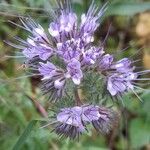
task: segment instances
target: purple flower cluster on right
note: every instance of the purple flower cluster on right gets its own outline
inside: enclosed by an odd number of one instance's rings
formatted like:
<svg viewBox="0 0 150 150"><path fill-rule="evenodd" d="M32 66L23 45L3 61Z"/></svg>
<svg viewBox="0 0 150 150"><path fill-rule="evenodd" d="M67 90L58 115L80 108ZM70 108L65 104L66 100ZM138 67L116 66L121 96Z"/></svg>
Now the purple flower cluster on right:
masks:
<svg viewBox="0 0 150 150"><path fill-rule="evenodd" d="M135 73L134 71L135 67L133 65L132 61L127 58L124 58L116 62L114 60L113 56L108 54L107 54L103 56L102 57L100 60L99 65L98 67L100 72L105 76L107 85L107 89L112 96L121 95L128 91L133 91L134 89L133 81L135 81L138 77L138 73Z"/></svg>

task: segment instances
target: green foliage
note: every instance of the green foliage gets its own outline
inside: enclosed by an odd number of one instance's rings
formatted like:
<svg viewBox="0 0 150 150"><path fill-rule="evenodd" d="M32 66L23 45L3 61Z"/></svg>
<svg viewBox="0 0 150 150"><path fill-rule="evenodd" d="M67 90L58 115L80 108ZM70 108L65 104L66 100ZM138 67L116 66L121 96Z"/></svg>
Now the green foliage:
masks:
<svg viewBox="0 0 150 150"><path fill-rule="evenodd" d="M135 2L130 2L122 1L124 2L120 2L112 4L112 6L110 3L110 7L108 9L107 15L122 15L131 16L136 14L139 13L149 10L150 10L150 2L141 2L143 3Z"/></svg>
<svg viewBox="0 0 150 150"><path fill-rule="evenodd" d="M142 119L136 119L131 122L130 127L130 132L131 142L131 146L134 150L135 149L145 146L143 145L148 145L150 141L150 128L149 124L150 122L148 122L145 120L141 118Z"/></svg>
<svg viewBox="0 0 150 150"><path fill-rule="evenodd" d="M13 150L19 150L26 140L33 129L36 124L38 120L32 120L28 125L26 129L25 129L23 133L19 138L17 142L13 148Z"/></svg>

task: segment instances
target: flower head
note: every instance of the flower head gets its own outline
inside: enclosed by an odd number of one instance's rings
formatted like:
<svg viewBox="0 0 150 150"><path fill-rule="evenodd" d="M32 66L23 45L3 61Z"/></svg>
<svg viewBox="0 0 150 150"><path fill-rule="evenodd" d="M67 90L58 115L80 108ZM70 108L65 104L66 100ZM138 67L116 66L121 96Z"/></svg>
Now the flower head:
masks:
<svg viewBox="0 0 150 150"><path fill-rule="evenodd" d="M117 73L113 74L109 77L108 78L107 89L113 97L114 96L118 94L120 94L121 95L129 90L133 90L134 86L133 87L132 81L136 80L137 78L137 74L132 72L126 72L128 73L123 73L121 74Z"/></svg>
<svg viewBox="0 0 150 150"><path fill-rule="evenodd" d="M96 30L100 24L99 18L102 17L104 12L105 12L106 8L105 6L107 5L104 5L100 11L97 11L98 9L96 5L94 3L94 1L93 1L89 9L86 14L82 14L81 19L81 24L80 26L81 34L92 36L93 36L93 34Z"/></svg>
<svg viewBox="0 0 150 150"><path fill-rule="evenodd" d="M57 124L55 127L54 131L61 136L65 136L70 138L73 139L77 138L82 133L87 130L87 126L89 123L92 124L95 129L99 132L104 133L108 133L112 128L114 126L115 120L117 117L114 111L111 110L107 108L93 105L83 105L81 106L76 106L71 108L67 108L61 109L61 111L57 114L57 118L56 119L58 123Z"/></svg>
<svg viewBox="0 0 150 150"><path fill-rule="evenodd" d="M59 70L57 69L55 65L49 62L45 63L47 64L43 63L40 63L40 67L38 68L41 75L43 76L42 80L49 79L50 79L54 76L56 76L60 74Z"/></svg>
<svg viewBox="0 0 150 150"><path fill-rule="evenodd" d="M118 117L118 115L113 110L105 108L106 107L99 107L99 112L100 116L98 120L93 120L92 123L95 129L100 132L104 134L108 134L112 129L115 125L117 121Z"/></svg>
<svg viewBox="0 0 150 150"><path fill-rule="evenodd" d="M70 6L71 6L68 1L63 2L65 3L58 2L59 6L59 10L54 19L50 24L48 29L49 33L45 31L42 26L36 23L30 18L24 19L20 19L23 25L22 29L23 28L31 34L27 39L28 40L23 40L19 38L16 39L21 43L21 49L23 49L22 53L26 58L27 62L30 64L31 68L38 69L39 73L42 77L43 82L42 83L42 90L45 93L51 92L58 98L58 96L62 96L63 90L64 92L65 84L67 79L72 79L73 83L77 85L81 84L81 82L83 75L84 68L92 67L96 63L98 59L104 52L102 47L98 47L93 45L94 37L94 32L98 27L100 23L99 22L100 17L102 16L105 10L105 5L100 11L93 2L87 12L87 13L82 15L79 23L76 15L73 11ZM58 64L56 65L53 61L53 57L58 59L62 61L64 67L63 68Z"/></svg>
<svg viewBox="0 0 150 150"><path fill-rule="evenodd" d="M76 106L72 108L66 108L61 110L57 115L57 119L58 123L55 128L54 131L61 136L65 136L70 138L73 139L77 138L85 129L85 127L82 122L81 117L82 112L82 108L78 106Z"/></svg>
<svg viewBox="0 0 150 150"><path fill-rule="evenodd" d="M57 69L55 65L49 62L45 63L47 64L44 63L40 63L40 65L38 69L41 75L42 76L43 76L42 80L43 80L41 87L44 94L48 94L51 96L48 98L55 102L56 101L63 96L64 87L66 82L65 79L65 75L63 71L64 70L58 69Z"/></svg>
<svg viewBox="0 0 150 150"><path fill-rule="evenodd" d="M62 42L67 39L67 35L68 37L70 33L75 31L72 30L76 30L77 22L77 17L75 13L71 12L67 12L64 10L65 11L61 11L61 14L58 19L51 23L50 24L49 29L48 29L51 36L55 38L56 38L57 42Z"/></svg>
<svg viewBox="0 0 150 150"><path fill-rule="evenodd" d="M132 61L127 58L124 58L120 60L115 63L110 67L113 69L115 69L119 72L123 72L121 73L126 72L124 73L129 72L130 72L134 70L134 67L131 66L132 62Z"/></svg>
<svg viewBox="0 0 150 150"><path fill-rule="evenodd" d="M100 20L106 9L106 4L100 10L93 1L87 12L81 15L79 20L76 14L72 9L69 0L58 1L59 10L55 12L54 17L47 30L46 30L40 25L34 22L31 18L21 19L23 26L18 25L30 33L26 40L16 37L15 38L20 44L20 46L10 43L9 44L22 50L22 54L26 59L25 63L29 64L30 69L34 72L39 72L35 75L40 75L41 79L41 89L44 94L48 95L48 99L55 103L65 99L67 103L71 98L75 97L75 106L61 109L55 116L56 122L54 130L57 134L63 137L68 137L71 139L76 139L80 135L87 130L88 125L91 124L97 131L105 134L111 131L117 119L117 114L112 110L103 106L93 105L86 105L81 102L78 92L78 88L85 88L84 84L90 73L90 77L92 77L87 84L91 84L94 76L94 83L89 86L92 90L86 95L91 95L95 94L95 90L98 88L104 89L103 85L97 85L99 78L103 80L106 88L112 97L119 96L131 90L137 95L134 90L135 86L135 81L143 74L149 72L147 71L135 72L135 68L133 65L133 61L127 58L116 61L114 55L107 54L104 50L104 44L99 45L95 45L94 34L100 24ZM99 100L99 94L96 98ZM63 95L66 97L62 99ZM96 92L100 94L100 91Z"/></svg>

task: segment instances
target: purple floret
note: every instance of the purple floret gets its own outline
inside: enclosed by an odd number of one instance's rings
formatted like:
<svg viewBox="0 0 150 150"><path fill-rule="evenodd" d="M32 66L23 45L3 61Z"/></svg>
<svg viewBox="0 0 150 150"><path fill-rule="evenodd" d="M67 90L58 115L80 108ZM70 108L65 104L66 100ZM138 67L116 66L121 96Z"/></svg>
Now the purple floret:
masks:
<svg viewBox="0 0 150 150"><path fill-rule="evenodd" d="M83 131L84 133L85 128L82 122L81 118L82 108L78 106L76 106L72 108L65 108L61 110L62 111L57 114L57 121L58 121L57 125L56 125L54 130L58 135L63 136L69 137L71 139L79 138L79 136Z"/></svg>
<svg viewBox="0 0 150 150"><path fill-rule="evenodd" d="M107 54L103 56L102 56L99 61L98 68L99 66L100 71L106 71L110 69L114 59L112 55Z"/></svg>
<svg viewBox="0 0 150 150"><path fill-rule="evenodd" d="M81 69L81 65L79 61L75 59L70 60L72 61L67 65L67 71L68 71L66 75L69 79L69 76L75 84L79 85L81 81L81 80L83 77L82 70Z"/></svg>
<svg viewBox="0 0 150 150"><path fill-rule="evenodd" d="M133 90L134 86L133 87L132 80L133 82L136 78L137 80L137 74L132 72L128 72L126 73L119 74L119 73L112 74L112 75L108 77L107 88L107 89L113 97L114 96L118 94L121 94L129 90Z"/></svg>
<svg viewBox="0 0 150 150"><path fill-rule="evenodd" d="M60 109L62 110L58 113L56 118L57 122L56 126L55 126L54 130L58 135L63 136L69 137L70 139L74 139L79 137L80 134L87 130L87 126L88 124L92 124L93 126L98 132L107 133L111 130L114 125L117 118L117 117L116 113L112 110L107 108L93 105L83 105L81 106L75 106L75 107Z"/></svg>
<svg viewBox="0 0 150 150"><path fill-rule="evenodd" d="M74 34L75 29L76 31L77 22L77 18L76 14L71 12L67 13L62 11L61 14L58 19L54 22L50 23L49 29L48 29L51 36L57 39L57 42L65 42L63 41L67 39L67 36L70 36L68 35L73 33Z"/></svg>
<svg viewBox="0 0 150 150"><path fill-rule="evenodd" d="M132 61L127 58L124 58L118 61L113 65L110 67L113 69L115 69L119 72L128 72L133 71L134 67L130 66L132 65Z"/></svg>
<svg viewBox="0 0 150 150"><path fill-rule="evenodd" d="M39 71L42 76L43 76L43 80L47 79L51 79L53 76L57 74L57 69L55 65L49 62L45 63L47 64L41 63L40 64Z"/></svg>

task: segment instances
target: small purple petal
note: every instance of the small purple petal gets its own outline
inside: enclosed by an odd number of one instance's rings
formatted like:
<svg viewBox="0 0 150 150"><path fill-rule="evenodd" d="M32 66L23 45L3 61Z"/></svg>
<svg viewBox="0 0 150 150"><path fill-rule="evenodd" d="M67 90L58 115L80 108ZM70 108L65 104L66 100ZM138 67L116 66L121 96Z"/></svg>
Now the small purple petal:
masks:
<svg viewBox="0 0 150 150"><path fill-rule="evenodd" d="M134 68L131 66L132 62L132 61L127 58L124 58L120 60L113 65L112 66L112 67L110 68L115 69L120 72L129 72L133 70Z"/></svg>
<svg viewBox="0 0 150 150"><path fill-rule="evenodd" d="M109 91L112 96L114 96L120 93L124 93L126 91L130 89L133 89L134 87L132 83L132 81L136 79L137 78L137 74L130 72L130 73L128 72L126 73L120 74L116 73L112 75L109 78L108 76L107 89Z"/></svg>
<svg viewBox="0 0 150 150"><path fill-rule="evenodd" d="M52 35L50 36L57 37L59 36L59 28L57 23L52 22L50 25L49 29L48 29L50 34Z"/></svg>
<svg viewBox="0 0 150 150"><path fill-rule="evenodd" d="M94 47L92 47L83 54L83 59L84 57L83 61L85 64L90 65L95 64L96 60L97 62L97 58L98 58L104 53L103 48L97 48L93 46Z"/></svg>
<svg viewBox="0 0 150 150"><path fill-rule="evenodd" d="M84 122L92 122L94 120L98 120L100 116L99 111L99 107L92 105L86 105L88 106L83 106L83 110L82 119Z"/></svg>
<svg viewBox="0 0 150 150"><path fill-rule="evenodd" d="M80 129L80 131L84 130L84 127L82 123L81 118L82 108L78 106L74 106L76 107L70 108L62 109L60 113L58 113L57 117L57 121L63 123L74 126L75 127L81 128Z"/></svg>
<svg viewBox="0 0 150 150"><path fill-rule="evenodd" d="M68 13L62 12L62 13L58 19L57 20L57 21L51 23L49 27L49 32L51 35L52 36L56 38L61 41L60 39L60 35L61 36L65 37L65 34L67 34L72 31L76 28L77 18L76 14L74 13L70 13L72 12Z"/></svg>
<svg viewBox="0 0 150 150"><path fill-rule="evenodd" d="M41 63L40 64L39 71L42 76L43 76L43 80L47 79L51 79L56 73L57 68L56 67L56 66L49 62L45 63L47 64Z"/></svg>
<svg viewBox="0 0 150 150"><path fill-rule="evenodd" d="M34 47L30 48L25 48L22 52L25 57L29 59L31 59L36 56L37 56L36 49L37 48Z"/></svg>
<svg viewBox="0 0 150 150"><path fill-rule="evenodd" d="M83 75L81 69L81 65L79 61L75 59L71 59L73 60L67 65L67 70L68 72L67 73L72 79L75 84L79 85L81 81L81 80L83 77Z"/></svg>
<svg viewBox="0 0 150 150"><path fill-rule="evenodd" d="M40 59L45 61L46 60L51 56L52 56L53 52L51 48L50 47L46 47L43 45L44 46L39 46L37 49L37 55L38 55Z"/></svg>
<svg viewBox="0 0 150 150"><path fill-rule="evenodd" d="M113 62L113 56L108 54L107 54L103 56L99 62L99 68L101 71L105 70L110 69L111 66Z"/></svg>

